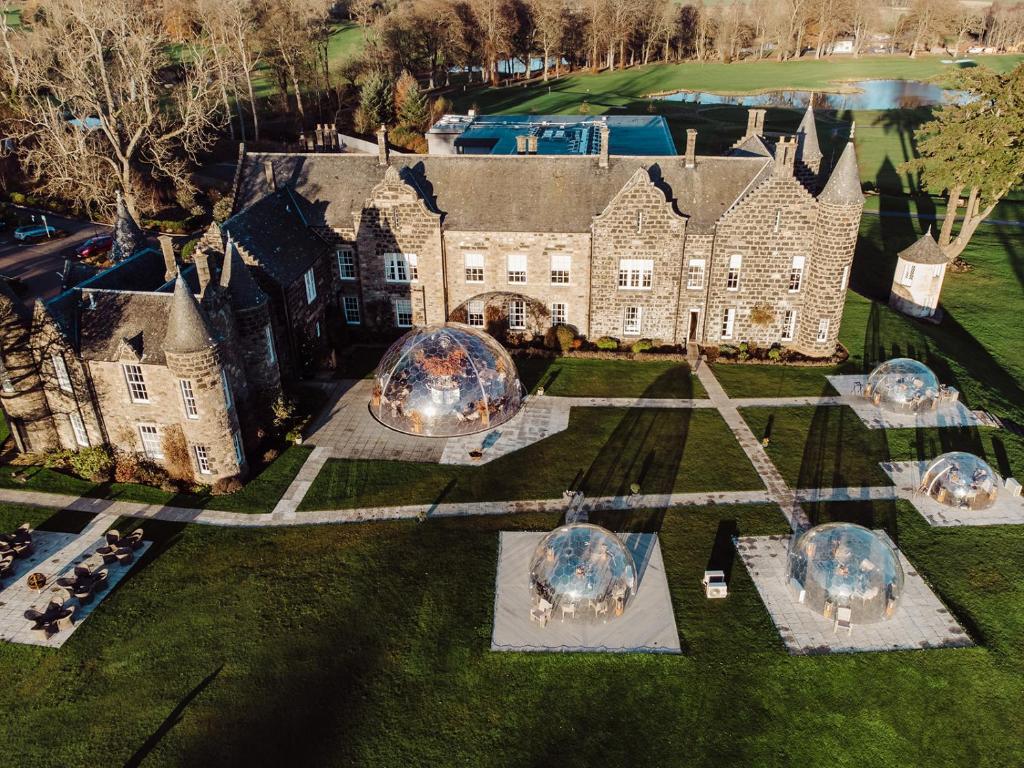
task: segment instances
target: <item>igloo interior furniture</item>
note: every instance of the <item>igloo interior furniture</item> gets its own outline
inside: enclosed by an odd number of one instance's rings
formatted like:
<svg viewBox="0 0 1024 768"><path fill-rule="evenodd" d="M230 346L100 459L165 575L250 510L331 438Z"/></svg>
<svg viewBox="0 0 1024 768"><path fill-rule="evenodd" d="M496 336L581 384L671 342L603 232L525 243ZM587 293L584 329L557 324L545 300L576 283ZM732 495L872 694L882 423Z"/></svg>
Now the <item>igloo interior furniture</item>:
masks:
<svg viewBox="0 0 1024 768"><path fill-rule="evenodd" d="M855 624L873 623L890 618L897 607L904 586L904 573L895 550L885 538L864 527L848 523L828 523L794 534L788 550L787 577L790 591L794 599L828 619L837 619L839 607L850 609L849 621Z"/></svg>
<svg viewBox="0 0 1024 768"><path fill-rule="evenodd" d="M939 456L929 465L923 477L919 491L939 503L950 507L977 510L987 509L995 505L1002 482L1000 477L987 462L975 455L964 452L949 452Z"/></svg>
<svg viewBox="0 0 1024 768"><path fill-rule="evenodd" d="M404 433L434 437L453 437L482 431L506 422L518 412L522 404L523 392L514 363L505 349L487 333L456 322L413 329L396 341L383 356L376 372L370 407L375 418L386 426Z"/></svg>
<svg viewBox="0 0 1024 768"><path fill-rule="evenodd" d="M529 586L531 593L531 619L534 611L552 611L558 620L586 623L604 622L623 615L637 591L637 570L631 553L619 537L605 528L589 523L573 523L556 529L542 539L532 557L529 570Z"/></svg>
<svg viewBox="0 0 1024 768"><path fill-rule="evenodd" d="M957 392L950 388L942 387L934 373L924 363L908 358L895 358L879 365L870 373L863 389L863 396L879 407L889 410L908 412L914 412L936 408L945 402L954 402L957 398Z"/></svg>

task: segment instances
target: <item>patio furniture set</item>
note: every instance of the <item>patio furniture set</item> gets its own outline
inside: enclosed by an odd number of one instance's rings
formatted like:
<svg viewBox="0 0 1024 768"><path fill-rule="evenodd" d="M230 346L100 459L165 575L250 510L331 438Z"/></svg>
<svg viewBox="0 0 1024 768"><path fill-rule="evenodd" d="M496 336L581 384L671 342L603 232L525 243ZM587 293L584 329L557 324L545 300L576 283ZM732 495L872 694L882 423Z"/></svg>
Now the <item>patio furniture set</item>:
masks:
<svg viewBox="0 0 1024 768"><path fill-rule="evenodd" d="M33 554L34 550L32 539L32 529L28 523L24 523L11 533L0 534L0 587L2 587L2 580L12 573L15 559L23 558Z"/></svg>

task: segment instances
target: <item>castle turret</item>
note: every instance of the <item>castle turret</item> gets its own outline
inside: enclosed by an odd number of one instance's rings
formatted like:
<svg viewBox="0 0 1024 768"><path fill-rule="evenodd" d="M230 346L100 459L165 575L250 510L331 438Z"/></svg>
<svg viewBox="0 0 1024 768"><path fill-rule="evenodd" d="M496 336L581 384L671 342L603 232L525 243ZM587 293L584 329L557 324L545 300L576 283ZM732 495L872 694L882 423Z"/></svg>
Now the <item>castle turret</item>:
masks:
<svg viewBox="0 0 1024 768"><path fill-rule="evenodd" d="M823 157L819 144L813 108L809 105L797 129L798 148L797 153L797 167L796 176L812 191L816 191Z"/></svg>
<svg viewBox="0 0 1024 768"><path fill-rule="evenodd" d="M133 255L146 241L146 236L132 216L120 191L117 191L116 218L113 230L113 242L111 252L111 259L115 262L123 261Z"/></svg>
<svg viewBox="0 0 1024 768"><path fill-rule="evenodd" d="M833 354L836 346L864 202L854 146L851 141L845 148L828 181L817 199L817 217L807 282L807 293L793 347L804 354L822 357Z"/></svg>
<svg viewBox="0 0 1024 768"><path fill-rule="evenodd" d="M942 286L948 263L948 258L936 241L931 227L928 232L909 247L899 252L889 300L889 306L910 316L926 319L934 318L937 312Z"/></svg>
<svg viewBox="0 0 1024 768"><path fill-rule="evenodd" d="M217 479L245 473L246 465L239 427L233 383L223 360L220 340L214 337L203 311L180 273L174 287L163 345L168 369L178 380L185 416L182 427L195 477L203 482L212 482Z"/></svg>

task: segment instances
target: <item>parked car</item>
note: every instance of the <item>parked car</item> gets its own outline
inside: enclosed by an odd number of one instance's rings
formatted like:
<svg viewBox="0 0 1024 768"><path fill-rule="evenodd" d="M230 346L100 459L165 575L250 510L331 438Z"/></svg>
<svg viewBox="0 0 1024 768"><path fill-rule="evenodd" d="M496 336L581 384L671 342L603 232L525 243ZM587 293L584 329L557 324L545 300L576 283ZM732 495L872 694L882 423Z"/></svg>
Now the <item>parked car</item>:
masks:
<svg viewBox="0 0 1024 768"><path fill-rule="evenodd" d="M92 258L107 253L112 249L113 239L112 235L101 235L90 238L78 246L75 250L75 254L80 258Z"/></svg>
<svg viewBox="0 0 1024 768"><path fill-rule="evenodd" d="M65 236L69 233L49 225L29 225L17 228L14 232L13 235L16 240L29 242L47 238L60 238Z"/></svg>

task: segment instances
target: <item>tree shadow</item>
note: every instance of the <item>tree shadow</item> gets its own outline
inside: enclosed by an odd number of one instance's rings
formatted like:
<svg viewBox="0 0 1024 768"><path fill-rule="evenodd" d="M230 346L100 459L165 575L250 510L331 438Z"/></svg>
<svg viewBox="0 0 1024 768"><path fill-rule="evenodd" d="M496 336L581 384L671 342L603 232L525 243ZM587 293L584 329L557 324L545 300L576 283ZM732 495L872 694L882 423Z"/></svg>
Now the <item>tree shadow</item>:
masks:
<svg viewBox="0 0 1024 768"><path fill-rule="evenodd" d="M707 564L706 570L722 570L725 574L726 583L731 583L736 551L734 542L739 535L739 527L736 519L724 519L719 522L711 552Z"/></svg>

